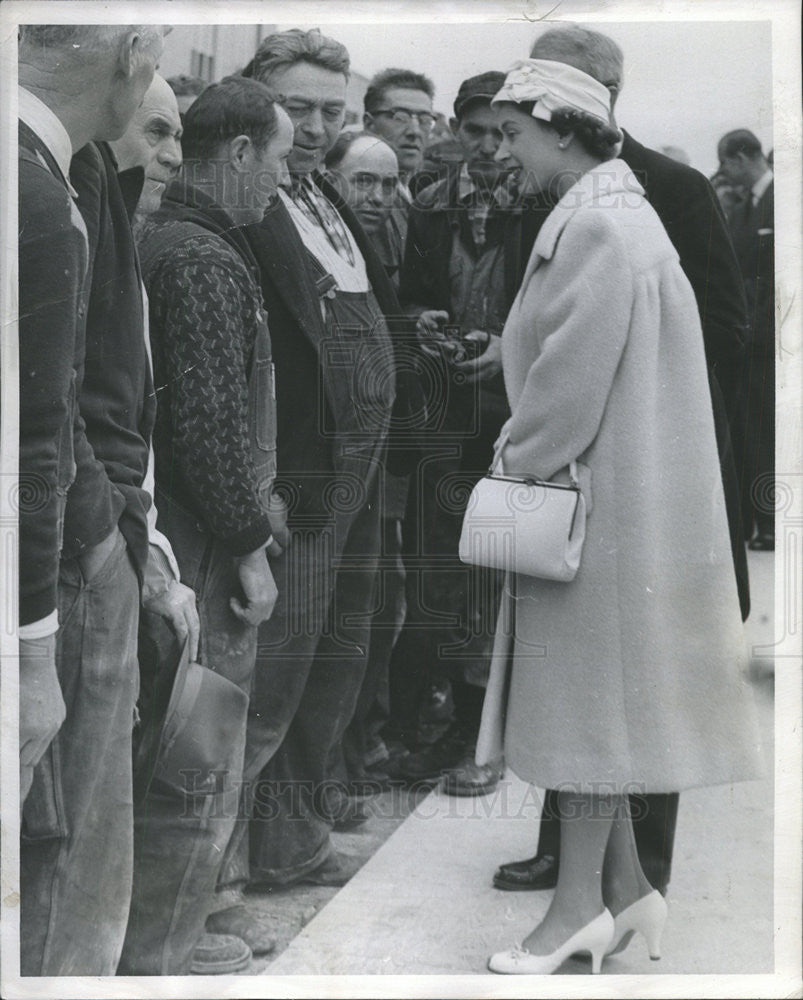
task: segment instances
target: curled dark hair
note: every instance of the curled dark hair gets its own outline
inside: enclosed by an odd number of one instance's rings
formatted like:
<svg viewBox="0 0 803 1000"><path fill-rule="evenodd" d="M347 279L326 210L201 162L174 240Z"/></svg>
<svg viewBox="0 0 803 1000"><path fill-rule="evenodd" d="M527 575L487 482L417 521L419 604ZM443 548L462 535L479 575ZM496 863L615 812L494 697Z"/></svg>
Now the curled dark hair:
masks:
<svg viewBox="0 0 803 1000"><path fill-rule="evenodd" d="M589 113L563 107L552 113L552 117L549 125L561 135L573 133L586 151L591 155L599 158L604 161L614 157L616 146L622 138L622 133L607 122Z"/></svg>
<svg viewBox="0 0 803 1000"><path fill-rule="evenodd" d="M622 133L609 123L592 114L567 107L552 112L551 121L536 119L554 130L560 135L574 134L587 153L604 161L614 158L616 146L622 139ZM513 106L528 114L532 113L536 102L521 102Z"/></svg>
<svg viewBox="0 0 803 1000"><path fill-rule="evenodd" d="M342 44L331 38L322 34L318 28L308 30L294 29L274 33L263 39L253 59L242 71L242 76L251 77L267 83L275 72L285 69L299 62L305 62L334 72L341 73L349 80L350 62L348 51Z"/></svg>

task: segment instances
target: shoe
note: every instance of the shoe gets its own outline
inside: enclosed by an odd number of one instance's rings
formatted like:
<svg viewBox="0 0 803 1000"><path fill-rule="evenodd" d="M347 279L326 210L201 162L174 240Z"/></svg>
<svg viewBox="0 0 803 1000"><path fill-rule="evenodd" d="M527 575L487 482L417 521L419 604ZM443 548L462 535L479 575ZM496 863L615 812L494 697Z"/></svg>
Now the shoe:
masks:
<svg viewBox="0 0 803 1000"><path fill-rule="evenodd" d="M382 737L377 735L369 746L365 751L363 758L364 767L369 770L382 764L389 758L390 754L389 750Z"/></svg>
<svg viewBox="0 0 803 1000"><path fill-rule="evenodd" d="M775 542L774 535L759 533L748 542L748 548L753 551L774 551L775 547Z"/></svg>
<svg viewBox="0 0 803 1000"><path fill-rule="evenodd" d="M330 887L343 887L362 866L363 862L356 858L336 853L332 853L319 867L295 880L292 885L303 884Z"/></svg>
<svg viewBox="0 0 803 1000"><path fill-rule="evenodd" d="M402 777L409 781L426 781L439 779L444 772L454 768L473 752L473 748L462 733L453 726L435 742L421 750L401 758L398 762L398 771Z"/></svg>
<svg viewBox="0 0 803 1000"><path fill-rule="evenodd" d="M404 763L411 754L405 747L390 754L387 760L383 762L382 770L389 778L391 783L403 783L406 779L404 775Z"/></svg>
<svg viewBox="0 0 803 1000"><path fill-rule="evenodd" d="M454 796L477 796L487 794L495 789L501 777L501 768L495 764L478 765L468 758L458 768L446 772L442 787L445 793Z"/></svg>
<svg viewBox="0 0 803 1000"><path fill-rule="evenodd" d="M592 974L599 973L602 961L611 943L614 933L614 919L608 910L604 909L602 913L574 934L559 948L547 955L533 955L518 945L509 951L494 954L488 961L488 969L493 972L504 974L552 974L572 955L578 952L590 952L592 960Z"/></svg>
<svg viewBox="0 0 803 1000"><path fill-rule="evenodd" d="M391 778L385 771L377 767L369 770L364 768L358 773L350 777L347 786L349 796L355 798L367 798L379 795L390 788Z"/></svg>
<svg viewBox="0 0 803 1000"><path fill-rule="evenodd" d="M651 960L660 960L660 943L668 912L666 901L658 890L653 890L617 915L614 920L615 926L613 940L606 955L618 954L626 948L635 933L641 933L645 938Z"/></svg>
<svg viewBox="0 0 803 1000"><path fill-rule="evenodd" d="M245 941L235 935L204 933L196 945L191 962L190 970L193 974L208 975L228 974L243 971L251 963L252 953Z"/></svg>
<svg viewBox="0 0 803 1000"><path fill-rule="evenodd" d="M495 888L510 891L528 891L552 889L556 887L559 867L557 858L550 854L538 854L533 857L523 861L504 864L499 867L494 875L493 884Z"/></svg>
<svg viewBox="0 0 803 1000"><path fill-rule="evenodd" d="M373 814L366 809L363 800L349 796L345 784L334 783L325 789L325 797L321 807L322 811L322 817L328 820L336 831L341 832L353 829L367 822Z"/></svg>
<svg viewBox="0 0 803 1000"><path fill-rule="evenodd" d="M372 814L361 800L356 798L345 797L333 822L333 831L338 832L347 832L362 826L371 818Z"/></svg>
<svg viewBox="0 0 803 1000"><path fill-rule="evenodd" d="M283 880L257 879L246 885L246 894L261 894L290 889L300 885L308 885L338 888L344 886L363 865L365 861L353 856L332 852L318 867L302 875L294 875Z"/></svg>
<svg viewBox="0 0 803 1000"><path fill-rule="evenodd" d="M276 942L272 935L274 924L265 916L254 910L250 910L244 905L238 905L228 909L216 912L207 917L205 929L208 935L232 935L244 941L254 955L263 955L274 951Z"/></svg>

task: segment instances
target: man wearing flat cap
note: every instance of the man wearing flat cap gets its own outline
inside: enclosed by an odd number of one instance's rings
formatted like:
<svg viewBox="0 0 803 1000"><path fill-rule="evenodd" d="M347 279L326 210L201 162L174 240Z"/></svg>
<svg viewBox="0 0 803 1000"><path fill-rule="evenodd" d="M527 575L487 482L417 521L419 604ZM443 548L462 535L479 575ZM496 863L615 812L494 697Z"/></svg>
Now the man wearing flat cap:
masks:
<svg viewBox="0 0 803 1000"><path fill-rule="evenodd" d="M409 780L435 779L448 770L446 790L456 794L479 794L494 786L499 776L494 766L478 769L469 762L478 728L495 622L499 580L494 572L461 564L456 554L467 492L487 467L493 442L509 412L501 373L500 336L508 309L505 288L506 255L503 243L508 197L503 168L494 158L502 138L489 102L504 83L504 74L491 70L463 81L456 97L451 127L464 157L459 169L421 191L411 209L400 293L404 308L418 316L418 334L442 388L443 407L434 420L432 443L411 485L405 526L408 618L395 650L391 668L391 723L412 753L398 760L398 772ZM450 678L456 719L445 735L430 747L418 748L418 708L434 674ZM458 624L438 625L446 619Z"/></svg>

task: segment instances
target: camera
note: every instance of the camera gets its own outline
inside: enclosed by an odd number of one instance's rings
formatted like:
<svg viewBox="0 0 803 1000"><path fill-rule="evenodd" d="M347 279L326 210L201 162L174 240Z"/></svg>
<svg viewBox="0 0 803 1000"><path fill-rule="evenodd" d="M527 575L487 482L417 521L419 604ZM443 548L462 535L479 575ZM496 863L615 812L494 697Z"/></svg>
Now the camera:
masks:
<svg viewBox="0 0 803 1000"><path fill-rule="evenodd" d="M469 337L464 333L460 327L443 327L447 338L445 344L451 363L460 363L474 359L483 353L488 346L489 338L486 334L485 339Z"/></svg>

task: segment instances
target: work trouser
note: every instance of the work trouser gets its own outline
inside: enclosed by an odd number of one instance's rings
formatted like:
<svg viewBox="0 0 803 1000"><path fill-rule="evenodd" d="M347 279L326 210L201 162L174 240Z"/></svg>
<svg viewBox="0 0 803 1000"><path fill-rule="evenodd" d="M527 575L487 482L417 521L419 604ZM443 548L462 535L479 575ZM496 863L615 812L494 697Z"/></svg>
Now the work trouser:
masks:
<svg viewBox="0 0 803 1000"><path fill-rule="evenodd" d="M289 882L320 865L330 851L329 835L338 801L343 801L330 779L331 760L338 754L343 734L353 716L365 674L380 541L379 467L385 448L395 390L395 361L387 327L373 293L351 293L331 288L323 297L327 337L318 347L328 408L321 410L321 434L331 440L336 472L325 492L326 521L319 529L304 530L303 519L289 513L295 528L290 547L274 564L279 597L272 618L260 627L258 660L249 714L245 764L246 783L259 778L242 801L244 818L231 837L219 888L240 886L246 881ZM253 811L248 844L245 827L249 809Z"/></svg>
<svg viewBox="0 0 803 1000"><path fill-rule="evenodd" d="M498 571L462 564L457 554L464 513L471 489L487 470L493 456L493 445L508 411L503 397L460 384L449 386L443 426L425 450L411 480L404 526L402 551L406 574L406 618L390 663L390 734L401 738L413 750L418 744L421 712L434 676L448 677L454 687L469 684L483 686L487 680L503 577ZM455 720L475 736L479 721L475 711L470 719Z"/></svg>
<svg viewBox="0 0 803 1000"><path fill-rule="evenodd" d="M195 792L189 773L186 794L154 781L143 800L136 802L134 884L129 922L119 972L132 975L188 975L194 950L215 900L215 888L224 853L236 819L241 788L245 730L245 711L225 721L230 743L227 760L221 761L213 791ZM201 626L199 662L249 694L256 659L257 629L241 622L229 608L230 597L241 594L235 563L229 552L188 513L157 492L160 528L169 537L184 582L195 590ZM155 628L155 642L164 649L161 666L175 654L169 631L163 625L161 642ZM229 703L231 712L237 712L237 703Z"/></svg>
<svg viewBox="0 0 803 1000"><path fill-rule="evenodd" d="M320 865L330 852L329 835L333 823L329 807L329 760L353 714L365 671L379 541L376 477L357 511L343 511L333 527L319 531L294 530L290 548L272 563L279 596L271 619L260 626L256 672L250 706L245 758L243 812L229 844L220 879L221 889L240 887L247 881L289 881Z"/></svg>
<svg viewBox="0 0 803 1000"><path fill-rule="evenodd" d="M394 476L385 469L381 522L381 548L375 584L374 611L370 626L368 655L365 675L352 720L343 737L343 759L338 758L333 761L333 776L360 781L365 778L366 759L378 737L378 733L389 717L389 670L392 653L404 620L405 606L405 570L401 555L401 527L409 485L407 477Z"/></svg>
<svg viewBox="0 0 803 1000"><path fill-rule="evenodd" d="M21 895L21 971L24 976L98 976L115 974L123 944L131 894L133 842L131 738L139 680L136 651L140 591L122 534L107 560L91 580L84 580L76 559L63 562L60 569L57 669L66 707L66 720L35 770L32 787L23 809L20 867Z"/></svg>

